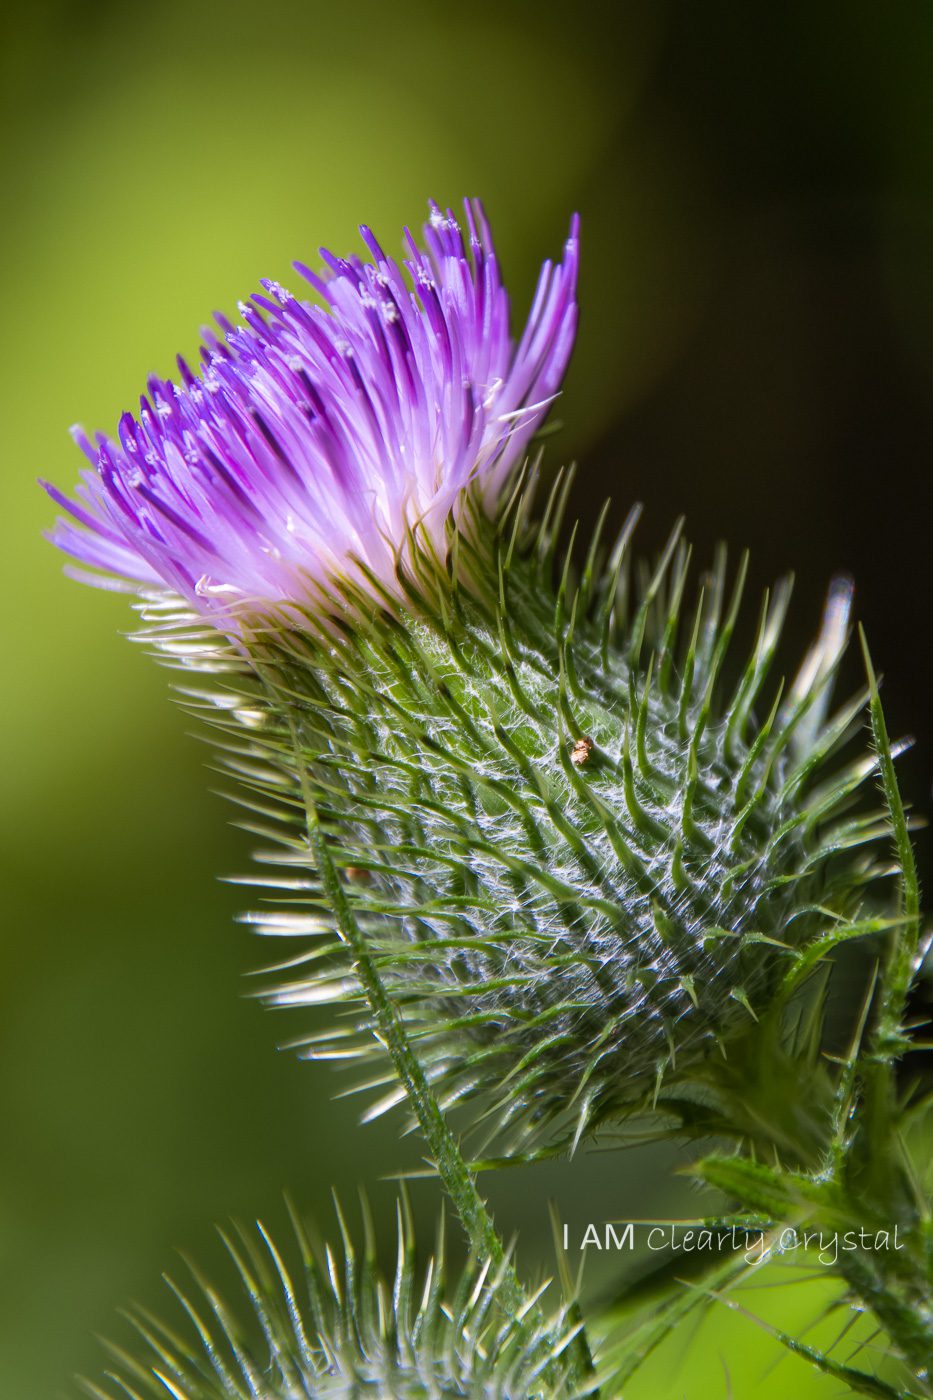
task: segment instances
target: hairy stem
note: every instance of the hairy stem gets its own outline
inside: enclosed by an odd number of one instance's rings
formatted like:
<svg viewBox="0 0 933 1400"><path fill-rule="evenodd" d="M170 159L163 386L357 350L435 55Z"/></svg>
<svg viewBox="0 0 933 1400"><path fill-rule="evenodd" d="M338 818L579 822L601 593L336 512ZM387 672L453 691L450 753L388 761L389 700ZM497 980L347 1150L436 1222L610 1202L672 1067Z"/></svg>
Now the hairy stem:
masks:
<svg viewBox="0 0 933 1400"><path fill-rule="evenodd" d="M884 1273L863 1256L855 1253L841 1258L840 1271L847 1282L870 1307L890 1338L894 1341L922 1387L924 1395L931 1395L931 1368L933 1364L933 1313L929 1304L922 1301L925 1285L922 1264L918 1263L913 1298L906 1298L891 1283Z"/></svg>

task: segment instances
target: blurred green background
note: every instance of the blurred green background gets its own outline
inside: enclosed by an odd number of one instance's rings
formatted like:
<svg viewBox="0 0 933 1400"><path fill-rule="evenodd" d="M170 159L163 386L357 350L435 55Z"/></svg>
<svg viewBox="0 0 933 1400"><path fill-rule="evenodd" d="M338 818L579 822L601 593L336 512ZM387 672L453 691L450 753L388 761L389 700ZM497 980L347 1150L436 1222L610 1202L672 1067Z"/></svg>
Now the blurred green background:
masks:
<svg viewBox="0 0 933 1400"><path fill-rule="evenodd" d="M214 877L245 868L248 844L235 831L160 670L119 635L131 625L126 601L69 584L40 533L53 515L35 476L70 485L80 464L67 425L111 428L153 370L170 373L175 350L193 351L199 324L324 243L341 252L355 247L360 220L397 248L402 224L422 221L426 197L484 196L518 311L525 309L539 260L558 251L572 209L585 221L581 336L549 457L581 460L575 507L587 519L610 491L617 520L635 497L647 501L646 548L684 511L704 558L718 537L753 546L754 583L797 569L797 640L812 632L827 579L839 569L855 573L895 729L927 732L903 768L909 796L929 806L929 482L933 419L933 10L903 3L772 7L652 3L597 6L408 4L166 3L156 8L43 0L7 13L2 51L2 489L4 630L0 1095L0 1396L21 1400L73 1395L72 1373L102 1369L95 1332L121 1333L115 1309L131 1295L155 1304L177 1246L216 1263L211 1222L260 1216L284 1230L283 1188L324 1216L331 1184L368 1183L380 1211L392 1195L377 1179L418 1161L417 1143L398 1139L398 1119L359 1129L357 1102L330 1098L345 1082L276 1050L295 1026L244 996L244 976L264 954L231 919L243 901ZM521 1231L524 1258L548 1266L548 1197L572 1220L691 1212L697 1205L667 1173L686 1159L673 1154L598 1155L512 1174L489 1185L503 1228ZM747 1318L715 1312L700 1330L671 1337L631 1397L830 1396L837 1388L786 1356ZM747 1306L793 1326L819 1313L825 1287L817 1278L808 1294L760 1287ZM418 1218L434 1216L432 1187L414 1187Z"/></svg>

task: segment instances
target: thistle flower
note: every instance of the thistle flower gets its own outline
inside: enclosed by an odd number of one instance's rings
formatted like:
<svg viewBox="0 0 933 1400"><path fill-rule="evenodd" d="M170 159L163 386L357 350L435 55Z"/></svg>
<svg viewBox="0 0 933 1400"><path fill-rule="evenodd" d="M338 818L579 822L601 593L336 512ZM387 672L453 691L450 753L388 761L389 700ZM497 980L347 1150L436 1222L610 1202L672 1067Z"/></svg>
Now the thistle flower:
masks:
<svg viewBox="0 0 933 1400"><path fill-rule="evenodd" d="M511 337L508 299L482 206L467 201L465 236L453 214L433 206L421 249L407 231L408 255L402 267L385 253L368 228L360 229L372 261L323 254L325 274L294 264L328 306L308 305L271 280L240 309L244 326L216 316L224 338L207 331L200 379L179 356L180 384L151 377L137 417L122 415L117 440L74 432L90 463L72 500L47 485L46 489L68 513L51 536L56 544L113 586L170 588L203 613L309 600L329 580L363 568L394 590L397 566L416 536L420 548L445 556L448 518L461 512L464 489L471 485L493 513L501 491L560 387L576 329L577 221L573 221L563 264L544 263L528 321L517 345Z"/></svg>
<svg viewBox="0 0 933 1400"><path fill-rule="evenodd" d="M860 852L880 830L875 815L846 811L873 762L832 763L857 724L861 700L831 716L828 701L845 639L848 595L836 595L823 634L787 695L761 704L788 600L783 587L764 610L752 655L729 681L726 654L739 610L741 578L728 605L723 558L708 577L692 619L685 618L689 552L676 535L658 567L631 578L629 527L607 560L594 539L578 577L553 570L563 487L539 524L530 523L531 491L503 490L561 381L576 324L577 222L560 266L546 266L519 346L509 339L505 295L480 207L467 204L468 251L456 221L434 208L423 254L410 242L410 284L364 229L372 263L326 258L328 278L305 272L332 310L308 307L273 287L242 311L247 325L207 344L201 381L184 369L181 388L153 381L138 421L123 417L119 446L101 438L77 498L54 538L84 563L147 591L154 638L184 664L223 675L203 703L225 736L225 759L259 813L274 910L254 916L260 931L319 940L291 960L273 1002L349 1006L353 1020L304 1047L339 1059L382 1057L385 1042L359 971L364 947L442 1105L476 1098L509 1133L510 1150L567 1141L652 1099L747 1028L858 907L873 866ZM380 1059L392 1102L406 1094Z"/></svg>
<svg viewBox="0 0 933 1400"><path fill-rule="evenodd" d="M505 1313L496 1272L471 1263L453 1280L444 1258L444 1231L439 1232L436 1254L419 1270L407 1207L398 1211L398 1251L394 1278L386 1281L378 1267L368 1219L363 1252L359 1256L338 1207L341 1247L315 1251L300 1220L294 1219L301 1259L300 1271L289 1267L264 1228L222 1237L233 1259L244 1296L240 1310L221 1300L215 1288L192 1269L195 1287L185 1292L171 1283L186 1315L168 1325L139 1308L129 1314L143 1344L138 1355L111 1345L114 1367L101 1384L83 1380L83 1390L94 1400L172 1396L176 1400L311 1400L346 1400L371 1395L376 1400L554 1400L571 1394L567 1350L576 1329L563 1311L556 1314L537 1332Z"/></svg>

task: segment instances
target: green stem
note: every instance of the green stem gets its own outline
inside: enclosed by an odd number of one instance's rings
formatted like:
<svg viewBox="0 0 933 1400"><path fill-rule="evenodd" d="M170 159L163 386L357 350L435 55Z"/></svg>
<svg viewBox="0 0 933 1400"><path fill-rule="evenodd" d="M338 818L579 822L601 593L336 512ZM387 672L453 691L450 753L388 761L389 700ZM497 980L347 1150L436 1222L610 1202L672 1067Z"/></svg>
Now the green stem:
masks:
<svg viewBox="0 0 933 1400"><path fill-rule="evenodd" d="M840 1271L850 1286L871 1309L889 1336L896 1344L922 1386L924 1395L933 1394L931 1386L931 1368L933 1364L933 1314L929 1304L922 1301L925 1286L922 1265L918 1267L912 1290L915 1298L906 1298L894 1288L880 1270L857 1252L841 1258Z"/></svg>

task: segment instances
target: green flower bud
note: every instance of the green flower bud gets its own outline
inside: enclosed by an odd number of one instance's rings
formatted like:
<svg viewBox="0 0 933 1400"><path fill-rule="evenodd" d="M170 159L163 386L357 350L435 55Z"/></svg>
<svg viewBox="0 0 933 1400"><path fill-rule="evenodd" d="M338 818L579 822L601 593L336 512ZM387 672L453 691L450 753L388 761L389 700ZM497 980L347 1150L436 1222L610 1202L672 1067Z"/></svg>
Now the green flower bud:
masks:
<svg viewBox="0 0 933 1400"><path fill-rule="evenodd" d="M261 932L313 940L270 995L276 1005L340 1003L353 1011L352 1022L305 1043L309 1055L383 1060L361 1000L352 960L310 863L306 824L309 801L322 825L352 913L376 953L381 976L444 1107L473 1099L507 1152L552 1148L657 1098L659 1089L721 1049L767 1008L793 959L857 906L873 867L859 849L877 833L877 818L848 808L873 765L871 758L840 767L834 758L860 722L863 697L831 716L828 701L845 640L848 588L833 589L822 632L791 687L765 690L789 596L786 584L765 601L750 658L730 675L727 652L740 605L744 567L730 589L721 555L691 608L686 603L689 552L676 531L655 570L630 569L631 522L605 565L595 541L573 583L569 566L552 579L558 508L552 503L542 526L529 530L525 497L494 527L478 509L453 539L445 566L413 548L417 575L399 573L404 605L386 589L379 614L352 588L304 628L256 623L233 696L207 702L231 731L231 767L265 806L273 906L251 916ZM404 1096L387 1074L383 1106Z"/></svg>
<svg viewBox="0 0 933 1400"><path fill-rule="evenodd" d="M264 1228L222 1236L240 1279L240 1312L230 1307L192 1265L193 1290L184 1291L169 1281L180 1305L178 1318L167 1324L138 1308L128 1315L144 1346L140 1354L107 1344L115 1365L100 1384L81 1378L82 1390L94 1400L253 1400L364 1400L554 1400L571 1395L566 1351L576 1329L561 1312L536 1331L527 1321L508 1316L500 1298L500 1282L490 1270L471 1264L452 1282L445 1263L443 1231L439 1232L437 1254L419 1271L408 1213L403 1202L398 1215L398 1253L394 1278L387 1282L377 1265L368 1215L364 1251L359 1258L338 1207L341 1247L315 1252L299 1220L295 1224L301 1258L300 1270L290 1269Z"/></svg>

